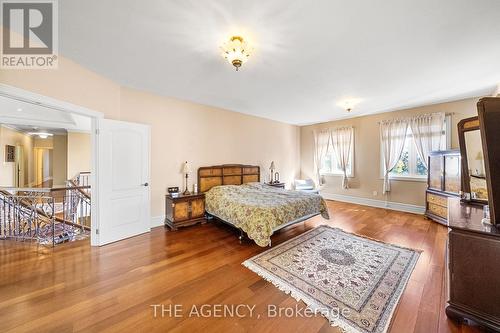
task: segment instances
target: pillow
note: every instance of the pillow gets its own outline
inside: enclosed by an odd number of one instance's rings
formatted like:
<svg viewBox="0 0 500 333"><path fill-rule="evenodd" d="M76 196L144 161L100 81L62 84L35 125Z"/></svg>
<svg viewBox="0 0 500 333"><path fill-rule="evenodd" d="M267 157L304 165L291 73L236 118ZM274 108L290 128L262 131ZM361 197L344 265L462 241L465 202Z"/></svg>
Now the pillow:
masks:
<svg viewBox="0 0 500 333"><path fill-rule="evenodd" d="M314 181L313 183L312 179L300 180L302 179L296 179L295 182L295 189L298 190L313 190L314 188Z"/></svg>

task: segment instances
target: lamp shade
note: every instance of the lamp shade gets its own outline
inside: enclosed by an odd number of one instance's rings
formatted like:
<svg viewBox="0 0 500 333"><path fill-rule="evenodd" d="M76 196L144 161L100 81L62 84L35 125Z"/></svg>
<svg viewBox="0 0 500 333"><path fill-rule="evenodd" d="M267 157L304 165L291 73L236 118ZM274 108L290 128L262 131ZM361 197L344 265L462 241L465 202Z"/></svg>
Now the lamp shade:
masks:
<svg viewBox="0 0 500 333"><path fill-rule="evenodd" d="M187 174L191 173L191 171L189 163L186 161L183 166L182 172L185 174Z"/></svg>
<svg viewBox="0 0 500 333"><path fill-rule="evenodd" d="M276 169L274 161L272 161L270 166L269 169L271 170L275 170Z"/></svg>

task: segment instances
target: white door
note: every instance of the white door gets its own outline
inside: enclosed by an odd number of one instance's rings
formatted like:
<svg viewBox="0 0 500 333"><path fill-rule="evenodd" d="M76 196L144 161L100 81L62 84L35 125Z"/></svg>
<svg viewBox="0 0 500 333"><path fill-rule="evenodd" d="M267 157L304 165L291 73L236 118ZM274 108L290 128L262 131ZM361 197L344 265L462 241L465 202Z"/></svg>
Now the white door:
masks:
<svg viewBox="0 0 500 333"><path fill-rule="evenodd" d="M98 130L97 140L98 158L97 162L98 212L98 244L102 245L120 240L150 231L150 138L150 127L146 125L103 119L99 119L97 124Z"/></svg>

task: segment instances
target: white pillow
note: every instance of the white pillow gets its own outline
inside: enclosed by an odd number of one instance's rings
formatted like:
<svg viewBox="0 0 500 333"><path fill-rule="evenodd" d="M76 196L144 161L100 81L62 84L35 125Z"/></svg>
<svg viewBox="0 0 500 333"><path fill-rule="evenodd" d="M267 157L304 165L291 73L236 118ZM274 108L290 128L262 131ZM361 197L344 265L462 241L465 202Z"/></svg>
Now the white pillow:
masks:
<svg viewBox="0 0 500 333"><path fill-rule="evenodd" d="M310 179L304 180L298 179L296 180L295 181L295 189L298 190L313 190L314 188L314 182Z"/></svg>

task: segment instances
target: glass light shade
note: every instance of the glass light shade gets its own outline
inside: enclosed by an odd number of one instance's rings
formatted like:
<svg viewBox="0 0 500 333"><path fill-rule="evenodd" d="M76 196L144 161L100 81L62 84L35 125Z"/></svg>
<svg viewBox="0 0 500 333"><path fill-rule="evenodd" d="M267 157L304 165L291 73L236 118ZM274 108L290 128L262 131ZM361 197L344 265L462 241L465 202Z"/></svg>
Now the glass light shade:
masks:
<svg viewBox="0 0 500 333"><path fill-rule="evenodd" d="M191 171L189 163L186 161L183 166L182 172L185 174L187 174L191 173Z"/></svg>
<svg viewBox="0 0 500 333"><path fill-rule="evenodd" d="M275 170L276 169L274 161L273 160L269 168L271 170Z"/></svg>
<svg viewBox="0 0 500 333"><path fill-rule="evenodd" d="M237 36L233 36L228 42L224 43L221 47L222 51L223 51L222 56L231 64L238 70L239 67L248 60L248 58L250 55L250 49L247 43L242 37Z"/></svg>
<svg viewBox="0 0 500 333"><path fill-rule="evenodd" d="M40 132L31 132L27 134L37 136L42 139L48 139L46 138L50 137L54 135L52 133Z"/></svg>

